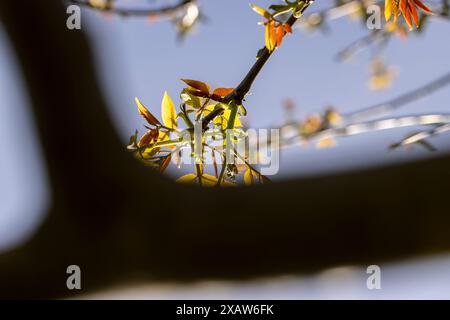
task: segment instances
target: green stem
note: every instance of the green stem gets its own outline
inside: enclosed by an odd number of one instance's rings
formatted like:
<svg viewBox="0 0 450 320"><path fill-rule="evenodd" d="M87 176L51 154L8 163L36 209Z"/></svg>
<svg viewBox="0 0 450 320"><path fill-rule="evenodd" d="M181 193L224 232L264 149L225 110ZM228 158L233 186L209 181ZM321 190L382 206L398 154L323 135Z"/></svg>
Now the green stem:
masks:
<svg viewBox="0 0 450 320"><path fill-rule="evenodd" d="M224 178L226 170L227 164L226 156L223 156L223 162L220 174L216 186L220 186Z"/></svg>
<svg viewBox="0 0 450 320"><path fill-rule="evenodd" d="M181 138L179 139L173 140L169 140L158 142L153 145L153 147L161 147L176 146L184 142L185 141Z"/></svg>
<svg viewBox="0 0 450 320"><path fill-rule="evenodd" d="M194 127L194 125L189 117L185 112L185 110L183 110L183 111L180 115L188 127L189 129Z"/></svg>
<svg viewBox="0 0 450 320"><path fill-rule="evenodd" d="M230 114L227 125L227 130L233 130L235 125L235 122L237 114L239 108L238 105L232 102L229 107L230 111Z"/></svg>
<svg viewBox="0 0 450 320"><path fill-rule="evenodd" d="M201 187L203 183L202 182L202 174L200 164L196 164L195 167L196 165L196 172L199 183L199 184Z"/></svg>

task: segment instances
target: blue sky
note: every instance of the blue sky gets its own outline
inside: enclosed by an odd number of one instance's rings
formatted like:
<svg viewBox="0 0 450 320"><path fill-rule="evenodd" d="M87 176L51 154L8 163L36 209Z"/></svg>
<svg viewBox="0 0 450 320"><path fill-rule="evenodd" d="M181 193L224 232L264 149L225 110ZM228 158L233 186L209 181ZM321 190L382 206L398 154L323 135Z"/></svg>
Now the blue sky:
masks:
<svg viewBox="0 0 450 320"><path fill-rule="evenodd" d="M164 91L168 90L175 102L183 85L179 78L190 78L204 81L214 86L232 87L237 85L253 63L256 51L264 45L264 29L256 24L262 19L249 8L249 2L240 0L205 0L200 3L209 22L198 25L197 32L181 43L177 42L173 25L168 22L150 23L143 19L106 18L87 10L82 10L82 29L87 32L95 50L98 72L115 124L125 143L136 128L142 130L143 120L138 116L133 97L138 96L156 116L160 116L160 104ZM331 105L343 112L359 109L389 99L423 84L450 70L450 45L448 39L449 24L439 21L432 23L424 35L403 41L397 39L390 44L384 55L388 63L398 66L400 73L392 88L381 92L371 92L366 85L369 74L369 53L364 52L348 63L339 63L333 58L337 52L352 41L364 35L368 31L358 22L346 18L330 22L332 32L326 35L295 30L293 35L286 38L281 48L273 56L256 81L246 102L250 124L254 127L269 127L278 125L283 121L284 111L281 107L282 101L288 98L297 103L296 116L301 117ZM1 141L0 171L2 178L0 182L0 246L17 241L36 224L49 201L45 176L26 95L22 92L21 77L15 74L13 54L9 50L5 35L0 32L0 77ZM283 153L279 179L315 174L323 174L330 171L370 166L397 161L433 156L421 149L388 151L387 146L401 138L413 129L399 129L386 132L366 135L340 140L337 148L318 150L312 147L302 149L297 147ZM444 89L436 94L399 110L396 114L412 114L450 111L450 90ZM444 152L450 148L449 137L444 135L431 141ZM326 7L331 1L317 1L312 9ZM266 8L270 1L254 1Z"/></svg>

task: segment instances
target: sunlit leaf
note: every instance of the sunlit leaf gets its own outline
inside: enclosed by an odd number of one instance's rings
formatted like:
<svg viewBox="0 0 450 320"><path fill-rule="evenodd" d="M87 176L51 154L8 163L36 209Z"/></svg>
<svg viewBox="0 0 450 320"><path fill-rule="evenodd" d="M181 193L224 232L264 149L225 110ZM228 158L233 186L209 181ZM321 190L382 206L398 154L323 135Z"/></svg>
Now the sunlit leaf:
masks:
<svg viewBox="0 0 450 320"><path fill-rule="evenodd" d="M152 115L146 107L140 101L136 96L135 101L138 107L138 110L141 116L151 125L156 126L160 126L161 124L157 118Z"/></svg>
<svg viewBox="0 0 450 320"><path fill-rule="evenodd" d="M341 123L342 121L342 117L337 111L332 108L330 108L325 111L325 116L328 122L332 125L337 125Z"/></svg>
<svg viewBox="0 0 450 320"><path fill-rule="evenodd" d="M203 174L201 178L202 180L202 185L205 186L213 186L217 185L218 181L218 179L214 176L206 174Z"/></svg>
<svg viewBox="0 0 450 320"><path fill-rule="evenodd" d="M158 142L164 141L169 139L170 135L169 136L169 132L165 131L159 131Z"/></svg>
<svg viewBox="0 0 450 320"><path fill-rule="evenodd" d="M397 7L395 0L385 0L385 18L388 22L391 17L393 12L393 9Z"/></svg>
<svg viewBox="0 0 450 320"><path fill-rule="evenodd" d="M247 185L252 185L253 183L253 174L251 169L248 169L244 174L244 183Z"/></svg>
<svg viewBox="0 0 450 320"><path fill-rule="evenodd" d="M258 6L251 4L250 6L254 11L267 19L271 19L271 14L266 10Z"/></svg>
<svg viewBox="0 0 450 320"><path fill-rule="evenodd" d="M195 109L199 109L201 107L201 103L200 98L192 94L188 91L184 89L180 96L182 100L186 105Z"/></svg>
<svg viewBox="0 0 450 320"><path fill-rule="evenodd" d="M276 35L275 22L273 21L269 21L266 25L265 40L266 48L271 52L275 49L276 45Z"/></svg>
<svg viewBox="0 0 450 320"><path fill-rule="evenodd" d="M187 79L180 79L184 82L189 86L205 94L209 94L211 90L208 84L205 83L197 80Z"/></svg>
<svg viewBox="0 0 450 320"><path fill-rule="evenodd" d="M328 148L337 146L337 141L332 138L323 138L318 141L316 147L320 149L324 148Z"/></svg>
<svg viewBox="0 0 450 320"><path fill-rule="evenodd" d="M289 24L285 23L286 24L283 24L284 31L287 33L292 34L293 30L292 32L292 28Z"/></svg>
<svg viewBox="0 0 450 320"><path fill-rule="evenodd" d="M159 134L158 129L153 129L155 130L150 130L142 136L138 143L138 147L141 147L151 143L155 140L157 139Z"/></svg>
<svg viewBox="0 0 450 320"><path fill-rule="evenodd" d="M308 117L301 125L301 133L306 136L309 135L313 134L317 132L321 129L323 125L323 121L320 115L315 114Z"/></svg>
<svg viewBox="0 0 450 320"><path fill-rule="evenodd" d="M165 126L171 129L177 129L176 113L174 105L171 99L166 90L162 102L162 119Z"/></svg>
<svg viewBox="0 0 450 320"><path fill-rule="evenodd" d="M225 110L221 116L216 117L213 121L216 124L221 126L222 130L224 130L226 129L228 125L228 121L230 117L231 113L232 112L228 109L229 110ZM242 124L240 120L240 116L241 115L237 114L235 120L234 127L242 127Z"/></svg>
<svg viewBox="0 0 450 320"><path fill-rule="evenodd" d="M413 23L418 29L422 23L420 21L419 10L421 10L428 14L432 14L432 10L420 0L385 0L385 18L388 22L393 15L394 17L394 22L396 22L398 16L401 14L411 30L413 29Z"/></svg>
<svg viewBox="0 0 450 320"><path fill-rule="evenodd" d="M99 9L103 10L106 10L110 8L111 8L112 5L110 1L104 0L89 0L88 2L91 7Z"/></svg>
<svg viewBox="0 0 450 320"><path fill-rule="evenodd" d="M212 96L213 95L215 95L220 97L224 97L226 96L235 90L234 88L216 88L213 92Z"/></svg>
<svg viewBox="0 0 450 320"><path fill-rule="evenodd" d="M170 163L171 161L171 154L169 154L163 161L159 169L159 170L162 174L166 169Z"/></svg>
<svg viewBox="0 0 450 320"><path fill-rule="evenodd" d="M278 25L275 29L275 33L276 45L277 47L281 46L283 39L285 33L284 28L282 25Z"/></svg>
<svg viewBox="0 0 450 320"><path fill-rule="evenodd" d="M182 183L193 183L197 179L197 175L193 174L187 174L177 179L177 182Z"/></svg>

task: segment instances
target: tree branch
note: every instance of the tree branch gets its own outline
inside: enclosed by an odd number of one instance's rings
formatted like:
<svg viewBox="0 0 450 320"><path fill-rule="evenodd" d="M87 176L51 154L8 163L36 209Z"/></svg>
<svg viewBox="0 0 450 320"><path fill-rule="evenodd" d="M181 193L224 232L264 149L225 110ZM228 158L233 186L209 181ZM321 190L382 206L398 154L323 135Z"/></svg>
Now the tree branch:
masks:
<svg viewBox="0 0 450 320"><path fill-rule="evenodd" d="M221 100L222 103L228 103L233 102L240 106L246 95L250 90L252 85L259 73L267 62L271 56L275 51L270 51L265 47L259 50L259 56L254 64L246 75L233 92L232 92ZM222 114L226 110L223 108L219 108L215 110L214 114L210 114L210 116L205 118L202 123L202 126L205 130L211 121L216 117ZM297 18L292 14L285 23L293 27L294 23L300 18ZM306 0L304 7L300 10L302 15L314 1L312 0Z"/></svg>
<svg viewBox="0 0 450 320"><path fill-rule="evenodd" d="M114 14L122 16L136 16L169 15L176 14L179 10L184 10L186 6L192 3L196 3L196 0L183 0L176 4L159 8L153 9L134 9L120 8L116 8L112 6L106 6L105 8L101 8L97 7L87 0L68 0L72 3L78 5L87 7L92 9Z"/></svg>
<svg viewBox="0 0 450 320"><path fill-rule="evenodd" d="M440 90L444 88L450 84L450 71L442 76L430 82L423 86L410 91L392 100L377 104L364 109L358 110L354 112L347 114L343 115L345 120L351 122L364 120L375 116L379 116L393 111L405 105L423 98Z"/></svg>
<svg viewBox="0 0 450 320"><path fill-rule="evenodd" d="M234 101L237 105L241 105L244 98L246 94L250 91L252 85L259 73L262 69L271 56L275 51L275 50L271 52L265 47L260 50L260 54L257 60L246 75L233 92L232 92L227 96L223 98L223 101L226 102ZM285 23L291 26L299 19L292 14ZM304 6L301 10L301 15L305 12L314 1L307 0Z"/></svg>

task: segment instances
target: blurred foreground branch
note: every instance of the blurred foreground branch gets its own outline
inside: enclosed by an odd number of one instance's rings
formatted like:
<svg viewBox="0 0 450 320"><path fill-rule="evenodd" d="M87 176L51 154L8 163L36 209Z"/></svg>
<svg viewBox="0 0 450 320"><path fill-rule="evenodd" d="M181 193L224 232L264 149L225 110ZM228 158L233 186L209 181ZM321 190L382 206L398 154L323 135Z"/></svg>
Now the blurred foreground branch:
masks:
<svg viewBox="0 0 450 320"><path fill-rule="evenodd" d="M21 247L0 255L0 298L38 298L67 296L75 293L66 289L66 266L77 263L82 269L83 293L126 281L189 280L212 278L238 278L277 274L314 272L340 264L371 264L421 254L430 254L450 249L450 218L447 199L450 176L450 156L411 163L331 176L299 179L288 182L247 188L205 189L194 186L178 185L144 167L125 152L108 116L107 107L100 92L89 46L83 33L65 30L65 11L60 2L54 0L44 6L37 1L29 1L24 11L22 1L0 1L0 16L12 43L23 74L37 124L52 190L53 205L44 223L30 240ZM224 197L234 202L232 206L217 206ZM70 116L61 117L61 112L70 112ZM196 199L203 199L200 207Z"/></svg>

